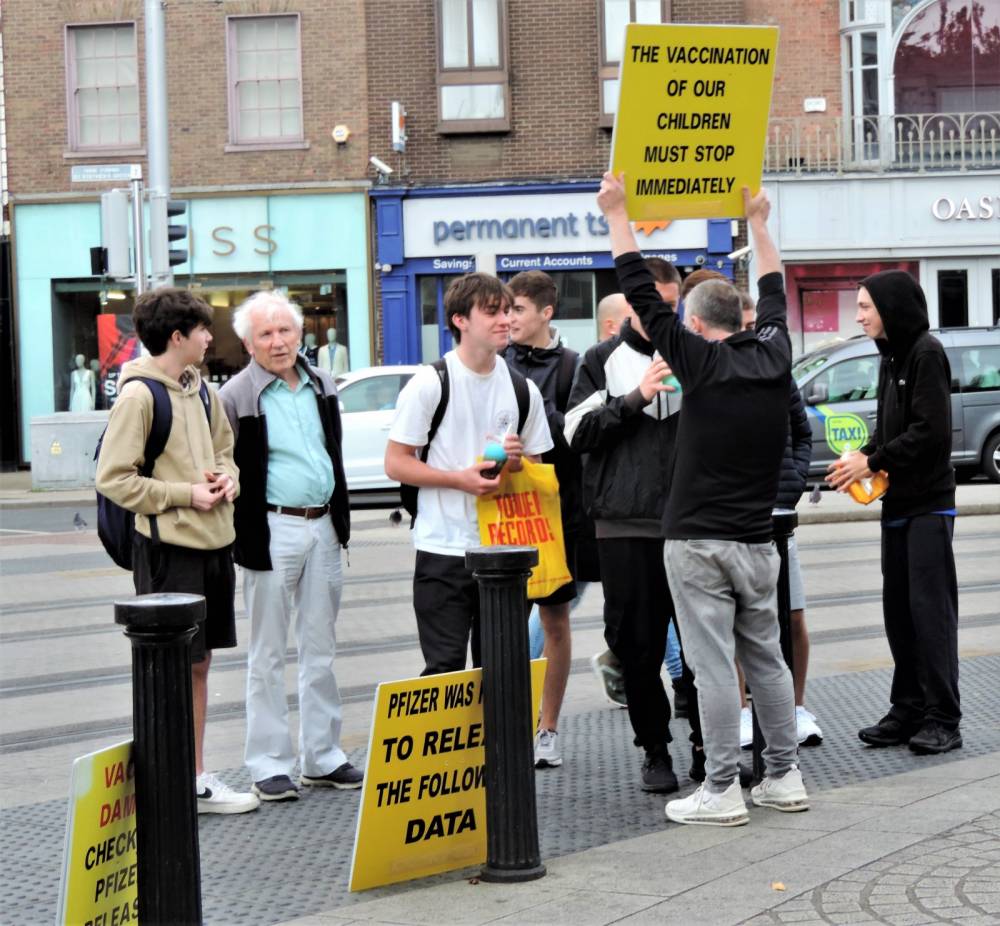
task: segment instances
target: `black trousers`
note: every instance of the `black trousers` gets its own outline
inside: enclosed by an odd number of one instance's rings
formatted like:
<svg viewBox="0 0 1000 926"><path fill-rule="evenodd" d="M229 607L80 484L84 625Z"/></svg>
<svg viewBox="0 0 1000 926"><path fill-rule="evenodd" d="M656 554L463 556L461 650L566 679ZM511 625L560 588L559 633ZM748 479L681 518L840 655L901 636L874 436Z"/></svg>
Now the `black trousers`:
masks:
<svg viewBox="0 0 1000 926"><path fill-rule="evenodd" d="M470 571L465 566L464 557L441 555L417 550L413 589L413 599L419 639L425 665L422 676L464 670L471 641L473 667L481 666L480 627L480 607L478 586Z"/></svg>
<svg viewBox="0 0 1000 926"><path fill-rule="evenodd" d="M898 527L882 526L883 609L886 632L895 665L890 697L892 705L891 714L904 724L918 726L927 721L936 721L949 729L956 729L961 719L957 636L958 618L957 583L952 544L954 520L951 516L921 515Z"/></svg>
<svg viewBox="0 0 1000 926"><path fill-rule="evenodd" d="M635 744L647 749L665 745L672 739L669 728L670 706L660 675L666 645L668 622L673 619L674 609L667 581L663 557L664 543L662 539L632 538L600 538L597 543L604 597L605 638L609 647L622 664L629 717L635 736ZM691 671L684 661L682 682L691 703L692 742L701 743L696 695Z"/></svg>

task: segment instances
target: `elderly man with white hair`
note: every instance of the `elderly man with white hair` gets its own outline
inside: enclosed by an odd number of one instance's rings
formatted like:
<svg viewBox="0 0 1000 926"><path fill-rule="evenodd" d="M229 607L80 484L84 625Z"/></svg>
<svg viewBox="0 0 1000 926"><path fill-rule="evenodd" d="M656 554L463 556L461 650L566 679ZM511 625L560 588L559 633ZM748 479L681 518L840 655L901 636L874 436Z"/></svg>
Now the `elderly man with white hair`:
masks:
<svg viewBox="0 0 1000 926"><path fill-rule="evenodd" d="M335 383L327 372L311 367L299 353L303 323L301 310L279 293L270 291L254 294L234 313L233 326L251 356L249 364L219 391L236 439L234 455L241 472L241 492L235 506L235 561L243 567L244 598L251 625L248 655L246 763L254 781L253 790L263 801L297 800L300 787L291 779L297 756L290 736L284 674L286 645L292 608L296 608L295 631L298 653L301 786L359 789L364 775L349 763L339 741L343 712L334 671L335 627L342 589L341 550L349 540L349 503L342 458L342 427Z"/></svg>

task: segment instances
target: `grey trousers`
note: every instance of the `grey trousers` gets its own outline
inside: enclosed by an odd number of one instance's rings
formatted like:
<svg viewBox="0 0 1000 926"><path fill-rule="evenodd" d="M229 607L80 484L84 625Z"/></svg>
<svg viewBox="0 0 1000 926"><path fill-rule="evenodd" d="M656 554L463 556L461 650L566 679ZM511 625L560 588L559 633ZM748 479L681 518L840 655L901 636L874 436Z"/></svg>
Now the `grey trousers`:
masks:
<svg viewBox="0 0 1000 926"><path fill-rule="evenodd" d="M780 652L776 586L780 559L773 543L751 544L720 540L666 540L665 563L687 661L694 673L706 756L707 783L711 791L725 791L738 775L740 702L734 657L738 658L752 692L755 708L767 745L763 754L768 776L782 776L797 759L797 739L792 678Z"/></svg>

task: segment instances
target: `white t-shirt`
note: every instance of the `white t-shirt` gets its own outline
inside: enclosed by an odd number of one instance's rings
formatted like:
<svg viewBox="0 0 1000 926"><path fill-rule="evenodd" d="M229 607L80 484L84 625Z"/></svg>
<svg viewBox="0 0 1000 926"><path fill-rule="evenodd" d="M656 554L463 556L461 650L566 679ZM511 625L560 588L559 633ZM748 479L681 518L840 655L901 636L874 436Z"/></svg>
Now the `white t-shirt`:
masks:
<svg viewBox="0 0 1000 926"><path fill-rule="evenodd" d="M446 471L458 471L470 467L483 452L488 434L500 438L508 431L514 434L518 420L517 401L507 363L500 357L489 374L478 374L468 369L453 350L445 355L449 381L449 398L445 413L430 447L427 462L433 468ZM413 531L413 541L417 550L445 555L464 555L465 550L480 545L475 495L453 489L421 487L418 494L418 512ZM422 448L426 443L432 417L442 394L439 374L430 366L425 366L414 375L399 395L395 420L389 432L390 441ZM536 385L528 379L529 410L521 436L525 455L539 455L552 448L553 443L544 413L543 401Z"/></svg>

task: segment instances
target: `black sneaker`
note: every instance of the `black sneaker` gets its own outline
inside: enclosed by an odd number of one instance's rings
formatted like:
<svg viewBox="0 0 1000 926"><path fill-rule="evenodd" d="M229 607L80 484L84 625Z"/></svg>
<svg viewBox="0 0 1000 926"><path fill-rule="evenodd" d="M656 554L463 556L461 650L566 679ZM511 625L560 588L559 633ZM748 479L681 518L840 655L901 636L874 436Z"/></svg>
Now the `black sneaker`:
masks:
<svg viewBox="0 0 1000 926"><path fill-rule="evenodd" d="M692 762L687 775L691 781L699 783L704 782L706 778L705 757L705 750L692 746ZM749 787L753 781L752 769L740 762L738 766L738 772L741 789Z"/></svg>
<svg viewBox="0 0 1000 926"><path fill-rule="evenodd" d="M912 752L922 755L943 753L962 747L963 743L961 735L958 729L950 729L935 721L928 721L922 728L909 739L909 747Z"/></svg>
<svg viewBox="0 0 1000 926"><path fill-rule="evenodd" d="M330 773L322 776L308 776L304 774L300 776L300 785L307 787L326 787L346 790L361 788L363 781L363 772L346 762Z"/></svg>
<svg viewBox="0 0 1000 926"><path fill-rule="evenodd" d="M299 788L287 775L278 775L253 783L251 790L260 800L265 801L281 802L297 800L299 796Z"/></svg>
<svg viewBox="0 0 1000 926"><path fill-rule="evenodd" d="M679 790L679 783L673 770L671 758L665 749L647 750L641 773L641 789L646 792L657 793L671 793Z"/></svg>
<svg viewBox="0 0 1000 926"><path fill-rule="evenodd" d="M876 724L859 730L858 735L862 742L874 747L884 747L907 744L917 731L916 727L903 723L889 713Z"/></svg>

